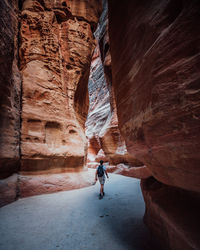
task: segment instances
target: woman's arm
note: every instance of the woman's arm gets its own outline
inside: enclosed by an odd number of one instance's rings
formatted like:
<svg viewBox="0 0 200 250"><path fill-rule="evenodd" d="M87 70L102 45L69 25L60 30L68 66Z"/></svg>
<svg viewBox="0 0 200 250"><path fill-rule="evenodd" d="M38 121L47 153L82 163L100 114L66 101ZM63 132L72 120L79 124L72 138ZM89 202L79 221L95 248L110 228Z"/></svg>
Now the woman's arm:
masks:
<svg viewBox="0 0 200 250"><path fill-rule="evenodd" d="M105 169L105 172L108 179L109 177L107 171Z"/></svg>

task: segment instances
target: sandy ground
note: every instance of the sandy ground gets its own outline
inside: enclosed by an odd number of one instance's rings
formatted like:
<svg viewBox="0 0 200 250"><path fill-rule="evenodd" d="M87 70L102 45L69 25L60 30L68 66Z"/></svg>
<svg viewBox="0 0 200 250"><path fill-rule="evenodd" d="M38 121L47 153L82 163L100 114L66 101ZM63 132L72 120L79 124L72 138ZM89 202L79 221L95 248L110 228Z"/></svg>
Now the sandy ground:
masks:
<svg viewBox="0 0 200 250"><path fill-rule="evenodd" d="M105 185L105 197L101 200L98 199L99 187L99 183L93 186L81 189L30 197L21 199L0 209L0 250L51 250L55 249L72 250L126 250L130 249L151 250L159 249L154 244L154 239L150 234L143 222L144 204L140 188L139 180L132 178L114 174L110 174L110 178Z"/></svg>

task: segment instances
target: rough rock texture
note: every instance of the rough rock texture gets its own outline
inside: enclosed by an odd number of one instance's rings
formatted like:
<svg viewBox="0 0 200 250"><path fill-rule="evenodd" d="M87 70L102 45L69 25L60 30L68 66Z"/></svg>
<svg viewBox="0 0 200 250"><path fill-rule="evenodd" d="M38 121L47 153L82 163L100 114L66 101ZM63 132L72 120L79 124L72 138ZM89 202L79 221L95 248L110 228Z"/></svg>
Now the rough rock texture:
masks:
<svg viewBox="0 0 200 250"><path fill-rule="evenodd" d="M89 93L90 105L88 113L88 117L86 123L86 134L89 140L89 148L88 157L91 161L92 154L95 158L95 156L99 151L102 147L100 139L104 135L106 130L110 124L111 117L112 115L110 105L110 97L109 92L104 76L103 66L101 62L99 47L97 46L94 53L91 65L89 82L88 87Z"/></svg>
<svg viewBox="0 0 200 250"><path fill-rule="evenodd" d="M167 0L157 1L119 1L109 0L109 31L112 62L112 80L115 96L120 130L126 142L128 152L144 163L152 173L155 178L162 183L166 184L166 188L162 188L157 192L151 192L150 187L146 186L144 194L146 205L146 222L160 237L169 249L199 249L200 245L196 238L196 234L200 229L194 226L199 215L195 211L195 203L200 203L199 196L192 195L194 191L200 194L200 123L199 119L200 109L200 91L199 87L200 75L199 71L200 61L200 35L198 25L200 21L200 1L178 1ZM187 221L191 224L185 232ZM181 202L181 206L175 203L176 199ZM175 212L171 212L174 206ZM172 202L169 198L174 197ZM189 206L188 210L183 209ZM182 246L187 242L186 247Z"/></svg>
<svg viewBox="0 0 200 250"><path fill-rule="evenodd" d="M101 4L94 0L90 1L79 0L75 1L49 1L25 0L22 6L21 17L21 27L20 32L21 44L19 53L20 57L23 86L22 107L22 128L21 132L22 148L22 156L21 171L40 171L53 169L57 168L59 172L61 172L76 168L82 169L85 163L85 159L87 147L87 142L84 132L84 125L87 114L88 104L87 84L88 80L91 58L95 44L93 33L96 27L101 10Z"/></svg>
<svg viewBox="0 0 200 250"><path fill-rule="evenodd" d="M20 78L18 69L17 64L17 52L16 54L18 43L17 38L18 32L17 7L16 1L1 1L0 4L0 69L0 91L1 95L0 102L0 114L1 118L0 125L0 178L6 177L16 171L17 167L17 163L19 159L19 140L20 120L19 116L20 106Z"/></svg>
<svg viewBox="0 0 200 250"><path fill-rule="evenodd" d="M119 170L117 166L119 163L128 163L132 166L142 166L142 163L127 153L125 142L120 133L118 126L118 119L117 117L115 99L113 94L112 81L111 59L109 43L108 30L107 5L107 1L103 1L103 10L95 36L97 40L97 45L93 57L91 65L89 83L88 87L89 91L90 106L86 123L86 134L89 140L88 153L88 162L90 167L95 167L98 161L101 160L108 161L112 166L108 168L113 171L113 166L114 164L120 173L121 171L122 164ZM127 172L130 169L125 166Z"/></svg>
<svg viewBox="0 0 200 250"><path fill-rule="evenodd" d="M152 231L157 235L163 248L167 250L170 249L177 250L181 249L186 250L194 250L199 249L200 243L199 233L200 209L200 197L199 193L192 192L183 190L178 188L168 186L157 181L152 177L146 180L142 180L141 184L144 198L146 204L145 221L149 226Z"/></svg>
<svg viewBox="0 0 200 250"><path fill-rule="evenodd" d="M6 205L11 202L15 201L17 197L18 193L18 175L16 174L14 174L6 178L2 179L0 179L0 207Z"/></svg>
<svg viewBox="0 0 200 250"><path fill-rule="evenodd" d="M25 176L29 174L54 174L48 178L52 180L56 173L75 172L84 168L87 154L87 142L84 129L88 110L88 92L87 88L91 59L95 46L95 42L93 34L96 28L101 11L101 2L94 0L90 1L82 0L71 1L67 0L52 1L48 0L41 1L37 0L7 1L3 0L0 4L0 35L0 65L1 69L0 78L1 107L0 140L0 179L4 178L0 184L0 205L4 205L24 193L24 186L30 185L30 193L38 193L32 190L31 181L36 181L36 177L41 178L36 189L40 193L46 190L46 185L41 176L36 176L32 178L27 178L19 184L20 176L16 177L14 173L18 171ZM60 190L61 186L66 190L68 179L59 186L53 185L49 190L53 191ZM69 184L68 188L78 186L77 182L81 181L79 174L74 173L77 179L73 184ZM88 185L83 179L83 186ZM54 184L56 183L57 177L55 177Z"/></svg>
<svg viewBox="0 0 200 250"><path fill-rule="evenodd" d="M10 176L18 170L19 164L19 148L20 126L20 76L17 64L18 32L17 5L17 1L10 1L2 0L0 3L0 96L1 94L0 101L0 180L0 202L0 206L16 199L16 184L14 180L16 175Z"/></svg>
<svg viewBox="0 0 200 250"><path fill-rule="evenodd" d="M199 55L200 51L199 43L200 37L198 26L200 19L199 13L200 5L197 1L163 1L125 1L119 4L114 1L109 1L110 38L112 62L113 79L120 129L126 141L127 149L150 168L154 176L161 182L193 191L200 191L200 170L199 166L200 160L200 123L199 118L200 110L199 71L200 59ZM121 13L125 13L122 18L118 18Z"/></svg>
<svg viewBox="0 0 200 250"><path fill-rule="evenodd" d="M97 46L92 60L89 84L90 106L87 119L86 126L86 134L89 140L89 144L88 161L94 161L100 149L102 149L108 160L111 162L115 157L118 153L124 153L122 147L124 146L124 142L120 136L117 124L117 118L114 124L113 119L115 115L112 109L110 101L110 91L107 83L104 77L104 72L102 63L100 55L99 47Z"/></svg>
<svg viewBox="0 0 200 250"><path fill-rule="evenodd" d="M24 175L20 175L19 180L19 184L18 182L20 193L20 197L24 197L36 195L40 194L44 194L67 190L77 189L89 186L91 186L93 181L94 181L94 174L89 171L84 171L76 172L72 172L59 174L58 173L34 175L35 174Z"/></svg>

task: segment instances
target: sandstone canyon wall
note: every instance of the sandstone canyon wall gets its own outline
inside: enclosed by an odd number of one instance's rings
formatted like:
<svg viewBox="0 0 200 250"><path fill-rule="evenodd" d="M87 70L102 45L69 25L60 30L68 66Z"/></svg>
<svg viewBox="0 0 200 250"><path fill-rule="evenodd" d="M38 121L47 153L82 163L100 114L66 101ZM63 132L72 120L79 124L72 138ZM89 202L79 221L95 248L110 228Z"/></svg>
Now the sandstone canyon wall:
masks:
<svg viewBox="0 0 200 250"><path fill-rule="evenodd" d="M111 60L109 39L108 32L107 2L108 1L103 1L103 10L95 36L97 41L97 45L92 60L88 87L89 89L90 104L87 121L86 122L86 134L89 140L88 155L88 166L92 167L96 167L100 159L101 159L109 163L108 167L108 171L110 171L134 177L138 177L142 178L150 175L150 173L145 166L142 165L144 164L127 153L125 142L119 131L115 99L112 84L112 79ZM141 169L137 166L142 166Z"/></svg>
<svg viewBox="0 0 200 250"><path fill-rule="evenodd" d="M10 1L2 0L0 3L0 70L0 118L1 116L0 123L0 206L12 201L15 200L17 193L17 177L16 173L19 168L19 164L20 152L19 148L20 136L20 93L21 83L18 65L18 15L18 8L17 1L12 0Z"/></svg>
<svg viewBox="0 0 200 250"><path fill-rule="evenodd" d="M88 1L81 0L69 1L32 0L14 1L1 1L1 28L1 56L1 77L0 81L1 93L1 108L0 169L0 205L3 205L19 196L25 196L63 190L88 185L87 175L83 173L87 152L87 141L85 135L85 122L88 111L88 91L87 87L92 54L95 47L94 31L95 31L102 8L102 3L96 0ZM76 176L72 173L81 170ZM62 172L62 176L57 174Z"/></svg>
<svg viewBox="0 0 200 250"><path fill-rule="evenodd" d="M144 163L151 171L155 179L150 185L147 180L142 182L142 186L147 209L145 218L152 230L157 233L161 227L162 241L167 249L199 249L200 245L197 235L199 230L197 223L199 216L196 209L191 208L195 212L190 216L190 209L187 205L187 197L192 206L197 203L192 201L199 201L200 185L200 120L200 96L199 85L200 75L199 71L200 59L200 35L199 30L200 18L199 14L200 6L199 1L169 1L165 0L159 1L119 1L109 0L109 31L112 62L112 71L114 91L120 130L126 142L128 152ZM180 192L182 203L175 202L174 210L170 215L170 210L173 205L170 201L170 196L175 201ZM181 208L185 203L185 209ZM186 226L188 221L190 225Z"/></svg>
<svg viewBox="0 0 200 250"><path fill-rule="evenodd" d="M107 36L108 19L107 18L107 5L105 0L104 2L103 11L101 16L97 30L95 33L96 42L97 44L91 65L89 81L88 87L89 91L90 106L86 123L86 134L89 139L89 153L88 157L91 162L90 156L94 160L98 153L102 153L101 157L103 156L104 160L110 161L110 156L116 153L118 145L121 142L119 133L118 133L116 112L114 110L111 101L112 100L111 83L104 72L104 66L103 62L105 57L103 53L104 53L104 49L103 42L105 36ZM108 47L107 53L110 57L109 49ZM115 138L113 137L114 133L115 129Z"/></svg>
<svg viewBox="0 0 200 250"><path fill-rule="evenodd" d="M101 5L94 1L33 1L25 0L22 5L21 18L21 27L20 32L21 44L19 50L23 92L22 97L22 113L21 148L22 154L21 171L40 171L53 169L62 172L66 170L73 169L83 168L85 162L85 158L87 146L84 130L84 125L87 114L88 104L87 84L91 59L94 47L93 31L95 30L101 10Z"/></svg>

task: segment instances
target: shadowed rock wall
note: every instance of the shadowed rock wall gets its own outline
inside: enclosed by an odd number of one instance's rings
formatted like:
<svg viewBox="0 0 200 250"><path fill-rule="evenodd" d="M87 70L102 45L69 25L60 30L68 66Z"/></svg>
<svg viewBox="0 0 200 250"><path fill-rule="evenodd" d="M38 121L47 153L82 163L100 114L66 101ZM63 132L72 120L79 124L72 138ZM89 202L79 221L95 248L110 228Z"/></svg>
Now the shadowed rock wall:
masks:
<svg viewBox="0 0 200 250"><path fill-rule="evenodd" d="M200 76L198 68L200 62L199 57L199 43L200 35L198 29L200 18L198 12L200 7L197 1L157 1L148 2L142 1L126 1L122 4L116 5L114 1L110 1L110 37L112 61L113 81L120 129L125 139L128 150L149 167L156 178L164 183L195 191L200 191L200 171L199 167L200 157L198 153L200 149L199 113L200 109L199 98L199 80ZM118 14L124 12L122 20L118 20Z"/></svg>
<svg viewBox="0 0 200 250"><path fill-rule="evenodd" d="M19 158L20 124L20 87L21 82L18 67L18 60L17 56L18 44L18 23L17 12L18 8L17 1L8 1L2 0L0 3L0 96L0 146L0 206L12 201L16 199L17 179L17 175L15 174L18 170L19 166Z"/></svg>
<svg viewBox="0 0 200 250"><path fill-rule="evenodd" d="M128 152L132 154L141 161L151 170L152 174L159 182L186 190L190 191L192 199L199 196L191 193L200 193L200 120L200 100L199 82L200 78L199 68L200 62L200 35L199 30L200 18L199 14L200 8L199 1L169 1L165 0L159 1L115 1L109 0L109 31L112 62L112 68L113 84L120 130L126 142ZM183 210L175 204L175 211L171 217L159 216L159 212L167 215L172 204L162 203L164 189L159 190L155 196L146 188L144 197L147 206L146 217L149 225L155 233L162 224L166 233L175 232L174 238L164 236L163 239L172 241L169 245L171 249L199 249L199 244L196 237L188 236L186 246L183 234L179 235L180 231L173 231L173 228L182 228L181 221L186 221L187 213L190 213L190 209ZM196 228L195 224L199 214L194 212L190 223ZM175 197L179 194L168 188ZM153 225L151 217L158 223ZM190 232L194 236L197 231ZM175 237L178 241L173 245ZM177 216L176 221L171 218ZM157 210L151 208L156 206ZM187 202L185 198L183 204Z"/></svg>

